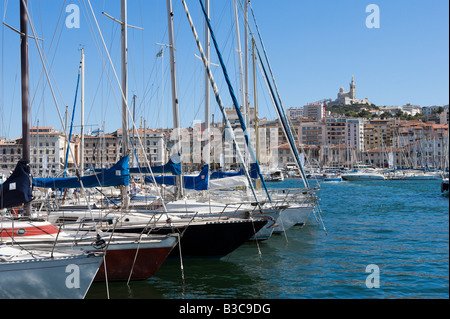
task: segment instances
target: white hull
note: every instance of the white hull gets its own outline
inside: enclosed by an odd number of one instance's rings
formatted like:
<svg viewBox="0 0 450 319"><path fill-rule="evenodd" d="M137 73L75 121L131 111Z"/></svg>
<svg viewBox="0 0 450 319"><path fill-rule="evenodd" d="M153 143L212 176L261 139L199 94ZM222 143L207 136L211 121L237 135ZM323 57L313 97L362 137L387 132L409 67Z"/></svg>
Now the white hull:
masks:
<svg viewBox="0 0 450 319"><path fill-rule="evenodd" d="M186 208L190 211L186 214L195 215L200 218L205 217L243 218L243 217L247 218L250 213L254 212L253 217L261 216L255 208L255 207L246 205L232 204L227 205L218 201L204 202L205 203L191 200L181 200L174 202L170 202L166 204L166 208L171 212L176 211L183 212ZM274 223L278 218L280 213L280 209L263 208L263 215L260 217L267 217L269 216L273 218L273 222L269 220L269 222L249 240L265 240L269 239L273 231L274 227L273 228ZM184 213L179 213L178 216L187 215Z"/></svg>
<svg viewBox="0 0 450 319"><path fill-rule="evenodd" d="M416 175L411 175L399 176L399 179L406 180L438 180L442 178L438 175L430 175L422 174L418 174Z"/></svg>
<svg viewBox="0 0 450 319"><path fill-rule="evenodd" d="M362 181L381 180L385 180L385 178L383 175L377 174L343 174L342 177L343 180L352 181Z"/></svg>
<svg viewBox="0 0 450 319"><path fill-rule="evenodd" d="M19 255L13 256L8 255L12 248L4 246L0 250L0 299L80 299L84 298L96 275L100 265L103 260L103 256L96 256L79 253L78 255L70 254L55 254L53 258L46 254L38 254L32 250L33 256L27 253L27 257L19 250ZM5 249L8 250L5 255Z"/></svg>
<svg viewBox="0 0 450 319"><path fill-rule="evenodd" d="M300 206L296 206L290 207L282 211L278 220L277 221L278 226L274 228L273 233L281 233L296 225L301 225L305 224L311 213L314 208L314 205L304 205Z"/></svg>

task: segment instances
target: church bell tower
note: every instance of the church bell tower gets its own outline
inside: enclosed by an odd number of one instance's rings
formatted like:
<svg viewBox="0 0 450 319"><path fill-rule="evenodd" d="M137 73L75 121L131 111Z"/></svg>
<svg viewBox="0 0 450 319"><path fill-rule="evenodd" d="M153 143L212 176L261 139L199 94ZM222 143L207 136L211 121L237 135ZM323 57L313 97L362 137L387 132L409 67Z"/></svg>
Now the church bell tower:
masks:
<svg viewBox="0 0 450 319"><path fill-rule="evenodd" d="M350 84L350 90L349 94L351 99L356 99L356 92L354 79L354 75L352 75L352 80Z"/></svg>

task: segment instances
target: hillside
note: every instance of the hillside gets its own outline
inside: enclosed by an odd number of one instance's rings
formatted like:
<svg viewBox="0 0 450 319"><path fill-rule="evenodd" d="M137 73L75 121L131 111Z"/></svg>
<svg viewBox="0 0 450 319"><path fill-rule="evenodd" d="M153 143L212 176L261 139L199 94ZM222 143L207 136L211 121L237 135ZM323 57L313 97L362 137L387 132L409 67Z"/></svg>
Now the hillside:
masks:
<svg viewBox="0 0 450 319"><path fill-rule="evenodd" d="M336 114L351 116L356 116L356 115L364 110L377 110L381 109L377 106L373 104L369 105L365 104L354 104L350 105L336 105L329 107L326 108L326 110Z"/></svg>

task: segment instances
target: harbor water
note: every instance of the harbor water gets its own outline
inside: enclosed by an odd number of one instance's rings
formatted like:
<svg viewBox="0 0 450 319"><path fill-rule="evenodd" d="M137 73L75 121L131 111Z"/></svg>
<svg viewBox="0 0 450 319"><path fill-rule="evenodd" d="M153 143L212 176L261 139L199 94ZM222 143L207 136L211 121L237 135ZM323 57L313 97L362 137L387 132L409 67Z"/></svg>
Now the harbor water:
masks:
<svg viewBox="0 0 450 319"><path fill-rule="evenodd" d="M381 180L366 182L337 182L321 183L320 204L325 228L311 215L306 225L293 227L282 234L273 235L269 240L258 243L246 243L231 254L221 259L183 258L182 263L177 259L167 259L155 276L145 281L125 283L94 283L86 297L90 299L198 299L449 299L449 198L440 194L440 180L402 181ZM269 187L297 187L297 181L289 179L279 183L269 183Z"/></svg>

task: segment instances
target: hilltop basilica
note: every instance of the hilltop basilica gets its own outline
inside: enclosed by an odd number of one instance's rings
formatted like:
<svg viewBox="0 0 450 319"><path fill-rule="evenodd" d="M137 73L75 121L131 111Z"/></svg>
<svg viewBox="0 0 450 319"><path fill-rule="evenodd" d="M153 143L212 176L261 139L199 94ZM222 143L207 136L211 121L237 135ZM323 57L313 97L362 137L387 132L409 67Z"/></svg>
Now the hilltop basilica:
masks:
<svg viewBox="0 0 450 319"><path fill-rule="evenodd" d="M363 104L370 104L368 98L360 99L356 99L356 86L354 81L354 77L352 74L352 80L350 84L350 90L349 92L345 92L343 87L341 87L337 95L337 99L329 103L328 106L339 105Z"/></svg>

